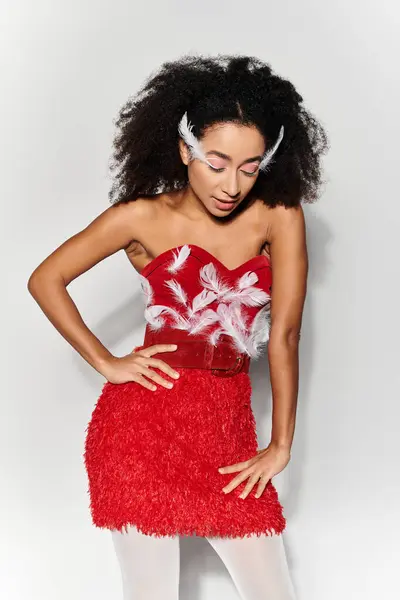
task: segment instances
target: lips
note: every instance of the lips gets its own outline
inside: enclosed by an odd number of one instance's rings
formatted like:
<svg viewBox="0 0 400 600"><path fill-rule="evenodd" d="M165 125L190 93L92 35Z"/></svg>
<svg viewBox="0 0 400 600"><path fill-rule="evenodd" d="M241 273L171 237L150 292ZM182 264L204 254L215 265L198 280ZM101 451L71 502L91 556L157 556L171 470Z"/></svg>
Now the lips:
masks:
<svg viewBox="0 0 400 600"><path fill-rule="evenodd" d="M213 197L215 201L217 208L221 210L230 210L236 205L238 201L235 201L221 200L217 198Z"/></svg>

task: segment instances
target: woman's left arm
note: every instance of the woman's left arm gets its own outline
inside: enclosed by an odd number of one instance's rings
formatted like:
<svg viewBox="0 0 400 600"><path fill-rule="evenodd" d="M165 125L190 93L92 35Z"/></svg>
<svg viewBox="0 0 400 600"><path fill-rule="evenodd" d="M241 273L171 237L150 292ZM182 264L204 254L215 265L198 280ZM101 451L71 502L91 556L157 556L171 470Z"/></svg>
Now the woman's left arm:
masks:
<svg viewBox="0 0 400 600"><path fill-rule="evenodd" d="M286 209L280 206L271 230L271 243L270 247L273 277L271 300L271 328L268 346L268 355L273 403L271 445L290 451L294 434L297 403L299 371L299 359L298 352L303 310L306 295L308 267L304 214L301 207Z"/></svg>
<svg viewBox="0 0 400 600"><path fill-rule="evenodd" d="M257 455L247 461L220 468L219 473L241 472L222 490L227 494L248 477L247 484L240 497L244 499L258 482L256 497L261 495L270 479L284 469L289 462L295 427L298 390L299 368L299 355L298 351L303 310L307 288L308 260L305 221L302 207L286 208L280 206L271 211L274 219L270 226L270 250L273 275L271 298L271 327L268 345L268 355L272 393L272 422L271 441L267 448L258 451Z"/></svg>

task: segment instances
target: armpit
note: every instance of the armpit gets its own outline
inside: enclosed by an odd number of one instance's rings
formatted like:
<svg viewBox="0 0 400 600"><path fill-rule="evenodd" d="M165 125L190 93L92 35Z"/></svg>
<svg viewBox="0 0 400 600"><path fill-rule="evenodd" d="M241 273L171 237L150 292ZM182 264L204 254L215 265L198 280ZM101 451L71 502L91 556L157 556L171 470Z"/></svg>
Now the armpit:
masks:
<svg viewBox="0 0 400 600"><path fill-rule="evenodd" d="M271 258L270 251L270 245L267 241L262 248L261 251L261 255L263 255L267 257L269 259Z"/></svg>
<svg viewBox="0 0 400 600"><path fill-rule="evenodd" d="M125 250L128 259L134 268L139 272L142 270L150 258L144 248L140 243L136 241L132 241L132 242Z"/></svg>

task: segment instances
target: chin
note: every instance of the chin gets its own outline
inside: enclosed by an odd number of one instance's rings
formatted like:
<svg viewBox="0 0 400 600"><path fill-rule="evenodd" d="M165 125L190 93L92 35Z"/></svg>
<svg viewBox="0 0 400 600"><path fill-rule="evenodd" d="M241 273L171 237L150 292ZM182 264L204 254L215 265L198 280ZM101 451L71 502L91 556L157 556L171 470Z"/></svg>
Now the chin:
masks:
<svg viewBox="0 0 400 600"><path fill-rule="evenodd" d="M213 214L218 217L222 218L230 216L235 210L237 207L236 205L235 207L229 210L226 210L214 209Z"/></svg>

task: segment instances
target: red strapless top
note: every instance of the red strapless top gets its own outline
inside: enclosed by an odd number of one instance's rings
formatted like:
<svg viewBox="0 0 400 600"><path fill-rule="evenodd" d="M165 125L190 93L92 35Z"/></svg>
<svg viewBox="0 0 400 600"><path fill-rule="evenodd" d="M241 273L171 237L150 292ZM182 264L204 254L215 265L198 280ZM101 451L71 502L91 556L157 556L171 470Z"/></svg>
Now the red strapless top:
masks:
<svg viewBox="0 0 400 600"><path fill-rule="evenodd" d="M272 287L272 272L270 260L264 255L256 256L234 269L228 269L225 265L206 250L193 244L188 244L169 249L158 256L145 266L140 275L141 285L145 296L146 304L144 315L148 328L153 331L166 330L174 331L181 330L194 337L205 340L215 346L219 339L228 337L239 352L254 358L259 355L269 339L270 321L270 294Z"/></svg>

